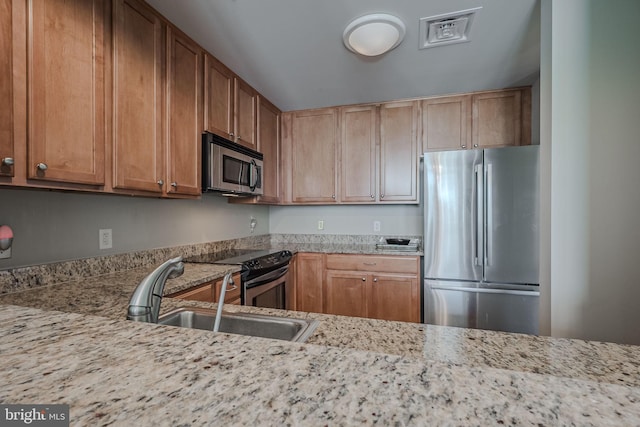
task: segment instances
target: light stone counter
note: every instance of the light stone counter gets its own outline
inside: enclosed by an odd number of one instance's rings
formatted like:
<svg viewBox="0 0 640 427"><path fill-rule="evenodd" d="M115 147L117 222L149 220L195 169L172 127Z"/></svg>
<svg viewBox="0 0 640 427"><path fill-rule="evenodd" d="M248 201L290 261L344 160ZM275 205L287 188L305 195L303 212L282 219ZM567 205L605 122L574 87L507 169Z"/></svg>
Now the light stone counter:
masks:
<svg viewBox="0 0 640 427"><path fill-rule="evenodd" d="M358 425L637 425L640 421L640 388L489 368L469 367L335 347L293 343L107 319L95 316L55 312L12 306L0 306L0 370L3 380L0 402L61 403L70 405L71 425Z"/></svg>
<svg viewBox="0 0 640 427"><path fill-rule="evenodd" d="M640 425L640 347L529 336L437 326L225 305L226 311L245 311L315 319L322 321L306 345L130 322L124 320L129 297L137 284L152 268L137 269L39 287L0 296L0 370L4 388L0 393L1 402L23 402L70 403L73 425L209 424L216 413L221 424L338 424L371 423L489 425L514 424ZM239 270L237 266L186 264L183 276L167 281L166 294L223 277L226 272ZM212 304L163 298L163 312L184 305L216 307Z"/></svg>

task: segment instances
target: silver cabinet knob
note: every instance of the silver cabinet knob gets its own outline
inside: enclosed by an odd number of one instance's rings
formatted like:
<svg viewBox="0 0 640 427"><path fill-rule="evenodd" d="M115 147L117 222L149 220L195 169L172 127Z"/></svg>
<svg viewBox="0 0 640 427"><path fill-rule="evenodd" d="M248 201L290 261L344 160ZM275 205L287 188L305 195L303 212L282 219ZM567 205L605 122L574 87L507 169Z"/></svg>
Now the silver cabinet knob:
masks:
<svg viewBox="0 0 640 427"><path fill-rule="evenodd" d="M378 282L378 280L379 279L375 278L374 277L373 282Z"/></svg>
<svg viewBox="0 0 640 427"><path fill-rule="evenodd" d="M161 186L164 185L164 181L163 180L159 180L158 179L157 184Z"/></svg>
<svg viewBox="0 0 640 427"><path fill-rule="evenodd" d="M478 144L474 144L474 147L477 148L478 146Z"/></svg>
<svg viewBox="0 0 640 427"><path fill-rule="evenodd" d="M372 194L370 194L370 198L373 199L376 197Z"/></svg>
<svg viewBox="0 0 640 427"><path fill-rule="evenodd" d="M383 199L385 197L384 194L381 194L380 198Z"/></svg>
<svg viewBox="0 0 640 427"><path fill-rule="evenodd" d="M12 166L14 163L14 159L10 157L7 157L2 159L2 164L8 166Z"/></svg>
<svg viewBox="0 0 640 427"><path fill-rule="evenodd" d="M332 196L332 200L333 198L335 201L336 197L335 194L332 194L331 198Z"/></svg>
<svg viewBox="0 0 640 427"><path fill-rule="evenodd" d="M366 281L366 277L362 277L362 281Z"/></svg>
<svg viewBox="0 0 640 427"><path fill-rule="evenodd" d="M177 182L172 182L170 185L175 188L177 188L177 184L178 186Z"/></svg>
<svg viewBox="0 0 640 427"><path fill-rule="evenodd" d="M461 145L461 148L466 148L466 145Z"/></svg>
<svg viewBox="0 0 640 427"><path fill-rule="evenodd" d="M49 168L48 167L45 163L38 163L36 166L37 169L41 171L45 171Z"/></svg>

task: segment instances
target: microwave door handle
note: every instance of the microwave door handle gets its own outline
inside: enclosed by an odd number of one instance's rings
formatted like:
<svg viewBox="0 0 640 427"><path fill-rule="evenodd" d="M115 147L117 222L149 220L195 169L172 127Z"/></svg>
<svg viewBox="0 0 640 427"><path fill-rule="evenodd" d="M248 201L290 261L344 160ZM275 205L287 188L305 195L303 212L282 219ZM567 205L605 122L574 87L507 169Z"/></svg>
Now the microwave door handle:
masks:
<svg viewBox="0 0 640 427"><path fill-rule="evenodd" d="M256 188L258 183L258 172L257 165L254 159L252 159L250 165L250 182L249 184L251 191L255 191ZM255 174L255 179L252 184L252 182L251 182L254 177Z"/></svg>

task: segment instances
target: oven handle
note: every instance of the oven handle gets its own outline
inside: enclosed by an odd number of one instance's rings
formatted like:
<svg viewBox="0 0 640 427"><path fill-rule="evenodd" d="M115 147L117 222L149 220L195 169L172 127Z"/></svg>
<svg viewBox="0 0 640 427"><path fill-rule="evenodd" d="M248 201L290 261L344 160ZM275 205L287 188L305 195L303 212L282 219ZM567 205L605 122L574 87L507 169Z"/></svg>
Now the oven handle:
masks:
<svg viewBox="0 0 640 427"><path fill-rule="evenodd" d="M274 281L283 276L288 272L289 267L290 266L286 265L278 269L244 283L245 288L251 288L262 285L262 284Z"/></svg>

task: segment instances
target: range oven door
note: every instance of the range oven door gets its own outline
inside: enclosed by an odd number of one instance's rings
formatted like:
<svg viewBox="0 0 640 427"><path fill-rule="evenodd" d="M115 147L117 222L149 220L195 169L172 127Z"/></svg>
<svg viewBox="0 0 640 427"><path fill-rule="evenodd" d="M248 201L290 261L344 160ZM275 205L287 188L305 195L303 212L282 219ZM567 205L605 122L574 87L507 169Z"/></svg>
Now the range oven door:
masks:
<svg viewBox="0 0 640 427"><path fill-rule="evenodd" d="M291 309L292 285L289 273L289 266L287 265L266 274L247 281L242 283L242 305L270 308L281 309Z"/></svg>

